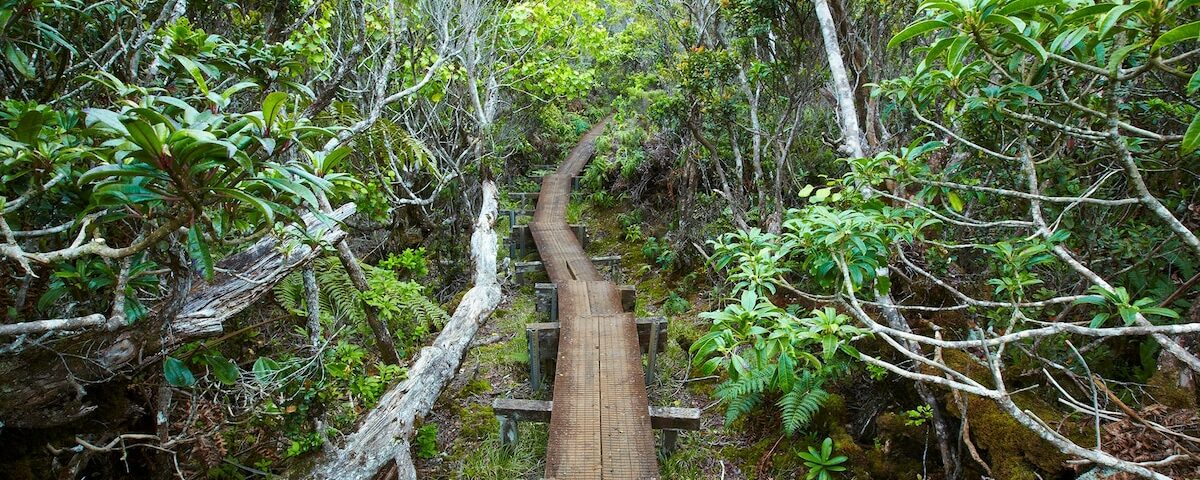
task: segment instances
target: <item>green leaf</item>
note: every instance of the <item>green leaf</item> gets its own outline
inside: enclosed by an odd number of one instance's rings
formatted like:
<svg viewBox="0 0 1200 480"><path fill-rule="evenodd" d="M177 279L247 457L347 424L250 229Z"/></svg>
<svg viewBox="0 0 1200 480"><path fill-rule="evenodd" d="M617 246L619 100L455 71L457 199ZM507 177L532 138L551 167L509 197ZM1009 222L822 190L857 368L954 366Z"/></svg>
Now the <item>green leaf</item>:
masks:
<svg viewBox="0 0 1200 480"><path fill-rule="evenodd" d="M257 380L262 383L265 383L271 380L275 373L279 371L280 367L278 363L269 357L260 357L253 365L252 370Z"/></svg>
<svg viewBox="0 0 1200 480"><path fill-rule="evenodd" d="M34 68L30 65L28 56L21 50L15 47L14 43L8 43L5 54L9 62L18 73L28 79L33 79L36 75Z"/></svg>
<svg viewBox="0 0 1200 480"><path fill-rule="evenodd" d="M162 172L151 168L143 164L117 164L115 165L103 165L92 168L80 176L77 184L82 185L101 179L112 177L139 177L164 178Z"/></svg>
<svg viewBox="0 0 1200 480"><path fill-rule="evenodd" d="M181 360L168 356L163 363L164 376L169 385L177 387L191 387L196 381L194 376L190 370Z"/></svg>
<svg viewBox="0 0 1200 480"><path fill-rule="evenodd" d="M1048 54L1044 48L1039 43L1034 40L1024 36L1011 33L1005 33L1000 36L1016 44L1028 52L1034 54L1038 61L1038 65L1045 64Z"/></svg>
<svg viewBox="0 0 1200 480"><path fill-rule="evenodd" d="M893 48L907 40L922 34L938 29L952 27L949 23L939 19L931 19L913 23L894 36L887 45L887 48Z"/></svg>
<svg viewBox="0 0 1200 480"><path fill-rule="evenodd" d="M828 198L832 191L832 189L828 187L819 190L812 196L810 200L815 203L818 203L822 202Z"/></svg>
<svg viewBox="0 0 1200 480"><path fill-rule="evenodd" d="M21 117L17 128L14 132L16 140L27 145L34 145L36 142L44 124L44 115L41 111L35 110L25 112Z"/></svg>
<svg viewBox="0 0 1200 480"><path fill-rule="evenodd" d="M804 186L801 190L798 195L801 198L806 198L814 191L814 186L810 184ZM1200 70L1198 70L1197 75L1200 75Z"/></svg>
<svg viewBox="0 0 1200 480"><path fill-rule="evenodd" d="M269 135L272 129L273 124L283 108L283 102L288 98L286 93L277 91L271 93L264 99L262 109L264 121L264 135Z"/></svg>
<svg viewBox="0 0 1200 480"><path fill-rule="evenodd" d="M950 191L947 195L951 208L960 213L964 210L964 202L960 196L954 191Z"/></svg>
<svg viewBox="0 0 1200 480"><path fill-rule="evenodd" d="M211 367L214 377L223 384L228 385L232 385L236 383L240 375L237 367L231 360L219 355L215 355L206 357L206 362Z"/></svg>
<svg viewBox="0 0 1200 480"><path fill-rule="evenodd" d="M1021 12L1036 7L1054 3L1056 3L1060 0L1017 0L1002 7L995 12L1001 15L1009 15Z"/></svg>
<svg viewBox="0 0 1200 480"><path fill-rule="evenodd" d="M128 135L128 131L121 121L122 115L109 110L93 108L84 109L89 126L100 123L122 134Z"/></svg>
<svg viewBox="0 0 1200 480"><path fill-rule="evenodd" d="M198 262L204 277L207 280L212 280L214 273L214 266L213 261L209 247L203 238L200 232L201 226L197 224L190 228L187 235L189 248L192 258Z"/></svg>
<svg viewBox="0 0 1200 480"><path fill-rule="evenodd" d="M181 65L188 74L192 77L201 93L206 96L209 94L209 89L203 75L203 73L199 66L191 59L181 55L176 54L174 57Z"/></svg>
<svg viewBox="0 0 1200 480"><path fill-rule="evenodd" d="M1179 319L1180 317L1179 313L1171 309L1158 307L1146 307L1139 310L1144 315L1153 315L1166 317L1174 319Z"/></svg>
<svg viewBox="0 0 1200 480"><path fill-rule="evenodd" d="M1198 111L1190 123L1188 128L1185 133L1181 145L1182 154L1188 154L1194 151L1200 144L1200 111Z"/></svg>
<svg viewBox="0 0 1200 480"><path fill-rule="evenodd" d="M1106 38L1108 33L1126 13L1135 8L1139 8L1139 3L1120 5L1110 10L1102 17L1098 23L1098 37L1102 39Z"/></svg>
<svg viewBox="0 0 1200 480"><path fill-rule="evenodd" d="M875 288L876 292L881 295L885 295L889 293L890 289L890 278L887 276L876 276Z"/></svg>
<svg viewBox="0 0 1200 480"><path fill-rule="evenodd" d="M269 225L274 224L275 216L274 210L266 200L255 196L250 195L242 191L228 188L216 188L212 190L218 194L233 198L248 204L256 208L262 213L265 218L265 223Z"/></svg>
<svg viewBox="0 0 1200 480"><path fill-rule="evenodd" d="M1161 35L1155 42L1151 48L1151 53L1155 53L1160 49L1174 44L1183 41L1194 39L1200 36L1200 21L1196 21L1175 28Z"/></svg>
<svg viewBox="0 0 1200 480"><path fill-rule="evenodd" d="M1200 87L1200 69L1198 69L1191 77L1187 85L1187 91L1189 95L1194 95Z"/></svg>
<svg viewBox="0 0 1200 480"><path fill-rule="evenodd" d="M122 122L129 133L129 139L149 155L155 158L159 157L164 153L162 141L153 126L140 119L125 119Z"/></svg>

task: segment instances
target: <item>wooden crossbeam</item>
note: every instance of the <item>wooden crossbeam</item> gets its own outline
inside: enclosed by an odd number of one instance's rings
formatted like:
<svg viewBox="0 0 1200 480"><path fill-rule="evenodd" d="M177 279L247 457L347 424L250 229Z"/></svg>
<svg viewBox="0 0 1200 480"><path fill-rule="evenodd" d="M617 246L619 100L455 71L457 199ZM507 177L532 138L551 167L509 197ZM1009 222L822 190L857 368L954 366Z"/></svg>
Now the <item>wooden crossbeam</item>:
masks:
<svg viewBox="0 0 1200 480"><path fill-rule="evenodd" d="M539 261L519 261L513 263L516 275L517 284L526 284L526 274L544 272L545 268L543 262ZM593 257L590 259L595 264L602 266L606 265L615 266L613 276L619 276L621 255L615 256ZM619 280L614 278L613 281Z"/></svg>
<svg viewBox="0 0 1200 480"><path fill-rule="evenodd" d="M519 225L514 220L510 223L511 228L507 243L509 247L509 254L510 258L523 258L535 244L533 234L527 225ZM589 239L586 224L570 224L569 227L585 250L589 245ZM516 209L509 212L518 212Z"/></svg>
<svg viewBox="0 0 1200 480"><path fill-rule="evenodd" d="M540 282L535 284L535 301L536 311L548 314L551 322L558 322L558 306L557 289L554 283L544 283ZM625 312L634 312L636 308L636 288L632 285L623 285L618 287L622 309Z"/></svg>
<svg viewBox="0 0 1200 480"><path fill-rule="evenodd" d="M536 391L540 389L544 364L557 359L558 353L560 324L555 322L526 323L526 337L529 355L529 376L531 390ZM647 355L646 378L647 383L652 383L658 353L664 351L667 345L668 318L664 317L645 317L635 319L640 352Z"/></svg>
<svg viewBox="0 0 1200 480"><path fill-rule="evenodd" d="M515 399L498 398L493 400L493 413L499 420L502 443L507 446L515 445L518 440L517 423L526 422L545 423L549 422L554 402L543 400ZM701 426L700 417L702 410L695 408L649 406L648 410L652 429L664 430L663 441L661 447L664 453L669 455L675 448L679 431L685 430L692 431L699 430Z"/></svg>

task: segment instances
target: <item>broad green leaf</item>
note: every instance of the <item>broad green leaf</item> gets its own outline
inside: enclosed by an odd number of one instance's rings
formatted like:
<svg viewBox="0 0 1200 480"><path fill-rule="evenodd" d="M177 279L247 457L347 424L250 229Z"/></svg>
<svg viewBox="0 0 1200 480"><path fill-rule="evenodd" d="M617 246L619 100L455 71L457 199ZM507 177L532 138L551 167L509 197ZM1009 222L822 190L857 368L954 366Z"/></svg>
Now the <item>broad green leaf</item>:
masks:
<svg viewBox="0 0 1200 480"><path fill-rule="evenodd" d="M1200 69L1197 70L1191 77L1187 85L1187 91L1189 95L1194 95L1200 87Z"/></svg>
<svg viewBox="0 0 1200 480"><path fill-rule="evenodd" d="M137 145L148 155L153 158L157 158L164 154L163 144L158 134L152 126L144 121L139 119L127 119L122 121L124 125L129 133L129 138L133 143Z"/></svg>
<svg viewBox="0 0 1200 480"><path fill-rule="evenodd" d="M1179 313L1171 309L1158 307L1146 307L1139 310L1144 315L1153 315L1166 317L1174 319L1180 318Z"/></svg>
<svg viewBox="0 0 1200 480"><path fill-rule="evenodd" d="M1195 39L1200 36L1200 21L1195 21L1172 29L1161 35L1155 42L1151 48L1151 53L1154 53L1163 48L1183 41Z"/></svg>
<svg viewBox="0 0 1200 480"><path fill-rule="evenodd" d="M952 27L949 23L939 19L931 19L913 23L894 36L887 45L887 48L892 48L907 40L922 34L938 29Z"/></svg>
<svg viewBox="0 0 1200 480"><path fill-rule="evenodd" d="M226 385L232 385L236 383L240 375L237 366L230 360L220 355L208 356L206 361L212 370L212 372L219 382Z"/></svg>
<svg viewBox="0 0 1200 480"><path fill-rule="evenodd" d="M814 189L813 185L809 184L804 186L801 190L798 195L801 198L807 198L812 193ZM1200 71L1198 71L1198 75L1200 75Z"/></svg>
<svg viewBox="0 0 1200 480"><path fill-rule="evenodd" d="M173 56L193 79L201 93L207 96L209 92L208 86L204 78L203 73L199 66L192 59L177 54Z"/></svg>
<svg viewBox="0 0 1200 480"><path fill-rule="evenodd" d="M964 207L964 202L960 196L954 191L950 191L947 195L950 205L956 212L962 212Z"/></svg>
<svg viewBox="0 0 1200 480"><path fill-rule="evenodd" d="M1112 3L1102 3L1093 5L1076 10L1066 17L1063 22L1065 24L1071 24L1081 20L1085 20L1089 17L1105 13L1114 8L1118 4Z"/></svg>
<svg viewBox="0 0 1200 480"><path fill-rule="evenodd" d="M1200 144L1200 111L1198 111L1192 120L1184 135L1181 145L1181 150L1183 154L1188 154L1194 151Z"/></svg>
<svg viewBox="0 0 1200 480"><path fill-rule="evenodd" d="M35 79L36 73L32 65L30 65L28 56L21 50L15 47L15 43L8 43L6 47L6 56L9 62L18 73L28 79Z"/></svg>
<svg viewBox="0 0 1200 480"><path fill-rule="evenodd" d="M279 363L268 357L260 357L253 365L252 370L257 380L262 383L268 383L280 369Z"/></svg>
<svg viewBox="0 0 1200 480"><path fill-rule="evenodd" d="M1008 4L1000 8L995 12L1001 15L1010 15L1024 11L1032 8L1055 3L1058 3L1059 0L1018 0Z"/></svg>
<svg viewBox="0 0 1200 480"><path fill-rule="evenodd" d="M876 276L875 288L876 292L881 295L885 295L889 293L890 289L890 278L886 276Z"/></svg>
<svg viewBox="0 0 1200 480"><path fill-rule="evenodd" d="M77 184L82 185L101 179L112 177L143 177L162 178L162 172L142 164L117 164L113 165L103 165L92 168L80 176Z"/></svg>
<svg viewBox="0 0 1200 480"><path fill-rule="evenodd" d="M44 124L44 115L41 111L35 110L30 110L23 114L20 119L17 129L14 131L16 140L29 145L34 145L36 142Z"/></svg>
<svg viewBox="0 0 1200 480"><path fill-rule="evenodd" d="M128 135L128 131L121 121L122 115L109 110L93 108L84 109L87 119L87 123L90 127L96 123L100 123L122 134Z"/></svg>
<svg viewBox="0 0 1200 480"><path fill-rule="evenodd" d="M1120 5L1115 7L1103 15L1097 24L1098 30L1098 37L1102 39L1106 38L1109 32L1120 20L1125 14L1143 4L1139 3Z"/></svg>
<svg viewBox="0 0 1200 480"><path fill-rule="evenodd" d="M283 106L283 102L288 98L286 93L277 91L267 95L263 102L262 111L264 122L264 135L269 135L272 130L273 125Z"/></svg>
<svg viewBox="0 0 1200 480"><path fill-rule="evenodd" d="M218 188L213 190L215 193L239 200L256 208L262 213L266 220L265 223L269 225L274 224L274 210L266 200L248 194L240 190L225 188Z"/></svg>
<svg viewBox="0 0 1200 480"><path fill-rule="evenodd" d="M206 280L212 280L214 273L214 266L210 248L200 232L201 228L200 224L194 224L188 231L187 239L190 252L193 259L197 261Z"/></svg>
<svg viewBox="0 0 1200 480"><path fill-rule="evenodd" d="M1037 59L1039 65L1045 64L1048 54L1044 48L1036 41L1025 36L1009 33L1000 35L1004 38L1016 44L1028 52L1033 54Z"/></svg>
<svg viewBox="0 0 1200 480"><path fill-rule="evenodd" d="M1105 64L1111 71L1115 72L1119 71L1126 57L1131 53L1144 47L1144 43L1139 42L1134 44L1126 46L1115 51Z"/></svg>
<svg viewBox="0 0 1200 480"><path fill-rule="evenodd" d="M177 387L191 387L196 381L194 376L190 370L181 360L168 356L163 363L164 376L169 385Z"/></svg>

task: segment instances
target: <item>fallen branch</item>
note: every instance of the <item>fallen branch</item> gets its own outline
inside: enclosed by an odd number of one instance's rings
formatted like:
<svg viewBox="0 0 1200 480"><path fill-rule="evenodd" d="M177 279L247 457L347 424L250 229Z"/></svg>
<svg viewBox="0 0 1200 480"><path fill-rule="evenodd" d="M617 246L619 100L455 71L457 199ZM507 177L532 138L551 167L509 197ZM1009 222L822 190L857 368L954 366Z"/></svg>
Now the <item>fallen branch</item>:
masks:
<svg viewBox="0 0 1200 480"><path fill-rule="evenodd" d="M497 237L493 228L498 214L496 186L490 180L482 184L483 197L475 230L471 238L471 254L475 264L475 284L465 295L449 321L431 346L424 348L408 371L408 379L391 388L382 398L378 406L369 412L356 432L347 437L343 446L328 454L309 476L318 479L336 478L344 480L368 480L394 459L400 479L417 479L411 457L409 440L413 433L415 422L429 412L442 390L457 370L479 327L500 303L501 293L496 275Z"/></svg>

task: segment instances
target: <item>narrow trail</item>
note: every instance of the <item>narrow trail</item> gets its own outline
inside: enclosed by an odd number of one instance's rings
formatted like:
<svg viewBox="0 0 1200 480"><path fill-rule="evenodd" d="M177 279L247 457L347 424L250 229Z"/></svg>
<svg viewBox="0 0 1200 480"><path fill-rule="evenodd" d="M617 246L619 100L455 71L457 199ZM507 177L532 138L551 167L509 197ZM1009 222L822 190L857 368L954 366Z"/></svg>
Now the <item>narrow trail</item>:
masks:
<svg viewBox="0 0 1200 480"><path fill-rule="evenodd" d="M534 217L529 226L544 266L557 291L561 327L550 424L545 476L549 479L651 479L659 476L634 316L622 311L618 287L602 278L568 225L565 214L572 187L572 178L580 173L594 152L594 143L608 122L602 122L587 133L555 173L544 177Z"/></svg>

